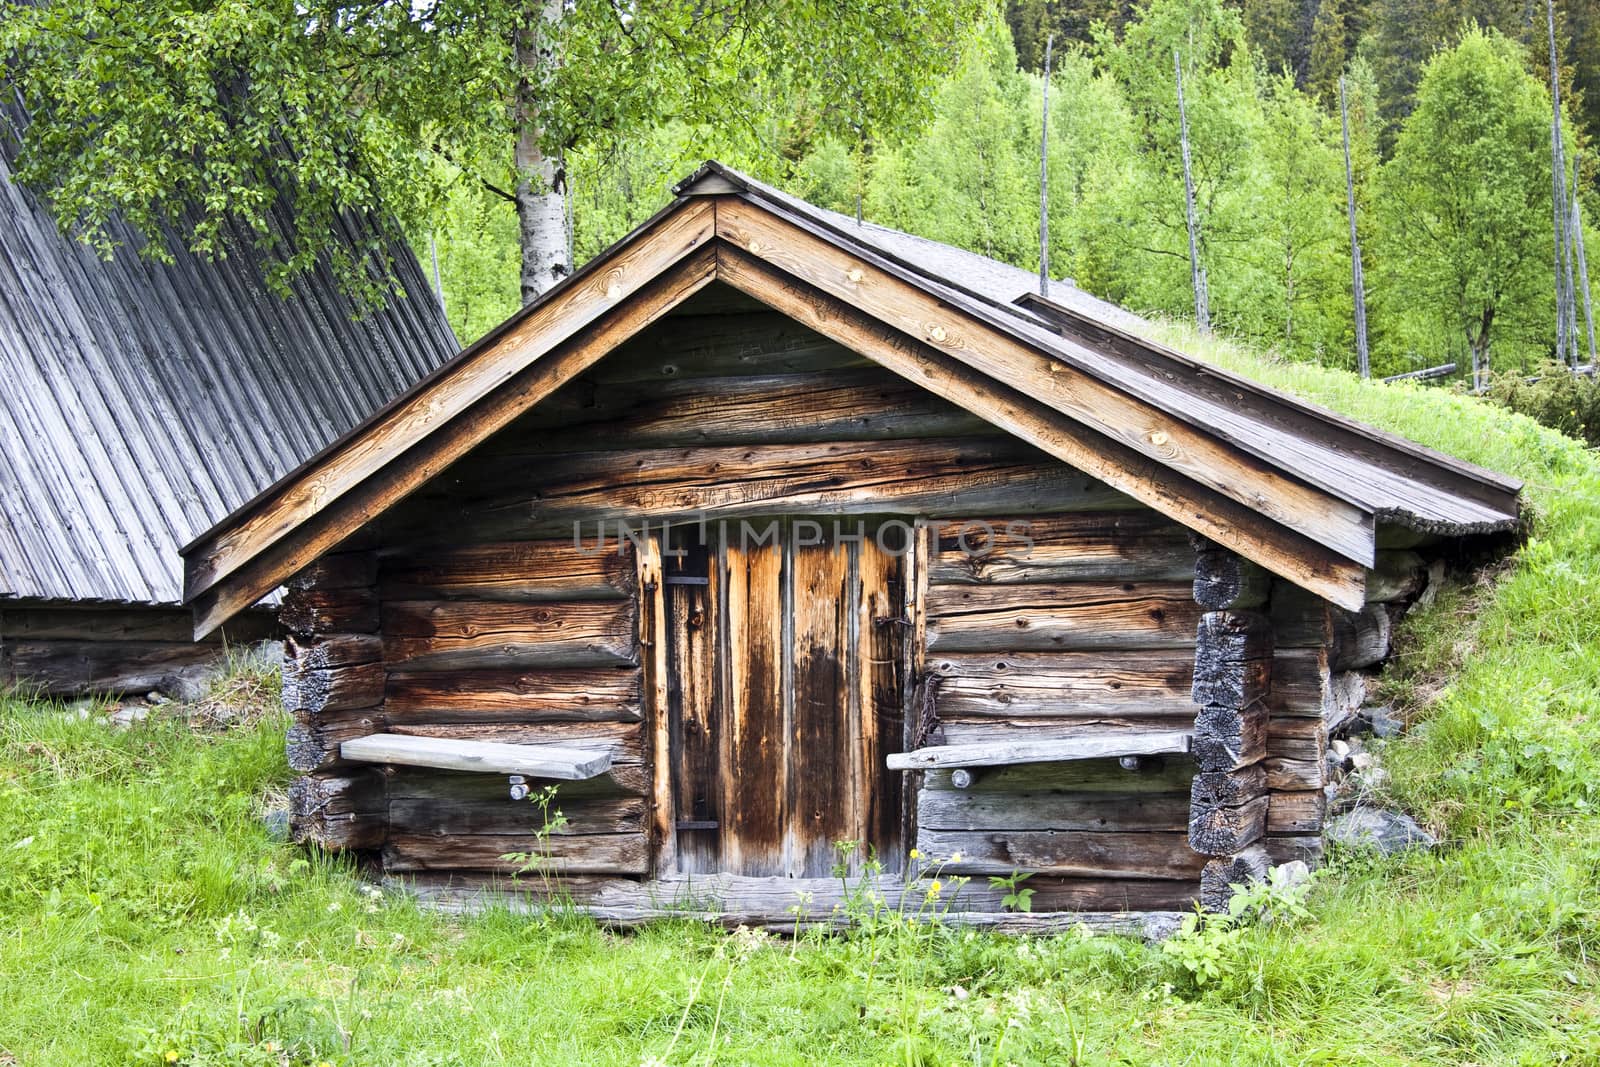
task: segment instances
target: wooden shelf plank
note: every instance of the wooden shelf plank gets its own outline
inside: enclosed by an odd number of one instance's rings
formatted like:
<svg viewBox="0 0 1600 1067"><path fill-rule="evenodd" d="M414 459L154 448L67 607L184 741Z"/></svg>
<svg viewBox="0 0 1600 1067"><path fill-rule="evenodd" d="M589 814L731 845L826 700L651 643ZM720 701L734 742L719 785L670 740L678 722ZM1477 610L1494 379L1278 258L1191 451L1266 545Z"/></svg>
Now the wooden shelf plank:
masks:
<svg viewBox="0 0 1600 1067"><path fill-rule="evenodd" d="M1042 763L1186 753L1190 750L1191 732L1179 730L1147 730L1106 732L1077 738L973 743L930 747L887 756L887 766L894 770L909 770Z"/></svg>
<svg viewBox="0 0 1600 1067"><path fill-rule="evenodd" d="M340 749L343 758L350 761L465 771L524 775L537 778L564 780L582 780L602 775L611 769L612 759L609 752L549 745L530 745L396 734L373 734L343 742Z"/></svg>

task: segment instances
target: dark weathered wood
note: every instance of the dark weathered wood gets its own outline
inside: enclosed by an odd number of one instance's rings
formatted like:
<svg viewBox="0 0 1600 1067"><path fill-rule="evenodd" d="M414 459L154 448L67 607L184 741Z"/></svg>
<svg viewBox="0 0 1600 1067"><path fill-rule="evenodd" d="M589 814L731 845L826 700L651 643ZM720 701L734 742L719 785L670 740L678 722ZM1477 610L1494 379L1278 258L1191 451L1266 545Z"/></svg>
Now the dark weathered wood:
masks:
<svg viewBox="0 0 1600 1067"><path fill-rule="evenodd" d="M1245 708L1265 698L1271 686L1271 660L1273 641L1271 626L1265 617L1253 612L1217 612L1203 614L1198 624L1192 694L1196 703Z"/></svg>
<svg viewBox="0 0 1600 1067"><path fill-rule="evenodd" d="M387 806L391 832L398 834L421 834L447 836L487 834L512 836L537 832L547 819L553 822L558 811L564 823L561 832L571 834L643 833L648 804L644 797L579 798L557 792L546 813L528 800L510 800L502 777L500 796L492 800L451 797L392 798Z"/></svg>
<svg viewBox="0 0 1600 1067"><path fill-rule="evenodd" d="M1265 881L1271 861L1266 849L1259 845L1254 845L1236 854L1214 858L1206 864L1201 874L1199 902L1202 908L1212 913L1225 913L1237 887Z"/></svg>
<svg viewBox="0 0 1600 1067"><path fill-rule="evenodd" d="M1267 771L1267 785L1272 791L1321 789L1325 782L1325 770L1323 761L1273 757L1269 756L1263 763Z"/></svg>
<svg viewBox="0 0 1600 1067"><path fill-rule="evenodd" d="M648 734L641 738L641 756L648 764L648 793L650 800L648 840L653 856L653 873L658 877L676 870L676 817L672 776L672 725L670 711L670 652L664 594L663 563L659 538L648 538L635 554L635 577L639 606L636 636L639 652L641 683ZM618 773L615 760L612 774Z"/></svg>
<svg viewBox="0 0 1600 1067"><path fill-rule="evenodd" d="M1193 593L1194 600L1209 611L1226 611L1256 608L1267 602L1272 580L1270 572L1230 551L1203 540L1195 555Z"/></svg>
<svg viewBox="0 0 1600 1067"><path fill-rule="evenodd" d="M1335 670L1366 668L1377 664L1388 657L1392 635L1392 622L1399 605L1368 604L1358 612L1346 611L1293 588L1281 588L1274 591L1271 616L1277 646L1327 649L1330 667Z"/></svg>
<svg viewBox="0 0 1600 1067"><path fill-rule="evenodd" d="M380 587L385 600L466 599L504 601L559 601L627 598L633 596L635 581L632 543L625 541L610 543L604 551L594 552L570 538L506 542L438 549L385 559Z"/></svg>
<svg viewBox="0 0 1600 1067"><path fill-rule="evenodd" d="M420 737L437 737L527 745L551 744L566 747L576 747L609 753L615 763L644 763L643 725L635 723L606 723L572 722L544 723L394 723L389 732Z"/></svg>
<svg viewBox="0 0 1600 1067"><path fill-rule="evenodd" d="M1191 783L1190 802L1195 809L1206 809L1221 806L1235 806L1248 802L1263 794L1267 787L1267 770L1260 762L1236 770L1226 771L1201 772L1195 775Z"/></svg>
<svg viewBox="0 0 1600 1067"><path fill-rule="evenodd" d="M495 452L534 456L568 449L573 432L583 433L596 447L616 450L657 447L786 443L953 436L985 433L990 427L975 416L882 369L870 366L800 374L764 373L754 359L746 376L602 384L588 378L571 384L522 419L492 445ZM662 337L662 347L680 348L682 342L673 334ZM820 345L833 344L817 336Z"/></svg>
<svg viewBox="0 0 1600 1067"><path fill-rule="evenodd" d="M918 796L918 825L925 830L1054 831L1173 831L1186 829L1190 799L1183 793L1141 793L981 792L923 789Z"/></svg>
<svg viewBox="0 0 1600 1067"><path fill-rule="evenodd" d="M115 693L184 690L198 685L208 676L222 672L221 646L211 643L121 642L106 640L17 640L0 638L4 650L6 681L28 691L51 695L93 692Z"/></svg>
<svg viewBox="0 0 1600 1067"><path fill-rule="evenodd" d="M641 672L635 668L602 667L596 668L495 669L391 672L385 693L385 710L392 722L515 721L639 721L642 717Z"/></svg>
<svg viewBox="0 0 1600 1067"><path fill-rule="evenodd" d="M377 580L377 558L372 552L331 552L304 568L285 583L288 589L295 591L359 588L371 588Z"/></svg>
<svg viewBox="0 0 1600 1067"><path fill-rule="evenodd" d="M951 874L1007 876L1020 871L1083 877L1197 879L1206 859L1189 848L1187 835L1181 832L973 831L943 831L919 827L917 845L925 864Z"/></svg>
<svg viewBox="0 0 1600 1067"><path fill-rule="evenodd" d="M1189 843L1195 851L1209 856L1231 855L1260 839L1265 830L1269 798L1263 795L1237 806L1193 807L1189 819Z"/></svg>
<svg viewBox="0 0 1600 1067"><path fill-rule="evenodd" d="M1320 861L1325 851L1325 843L1321 835L1268 835L1262 839L1261 844L1266 850L1271 863L1276 866L1299 860L1315 867Z"/></svg>
<svg viewBox="0 0 1600 1067"><path fill-rule="evenodd" d="M1322 832L1327 806L1326 796L1320 788L1298 792L1275 792L1271 795L1266 824L1266 832L1276 835L1316 834Z"/></svg>
<svg viewBox="0 0 1600 1067"><path fill-rule="evenodd" d="M382 663L375 662L336 667L308 669L299 660L288 659L283 666L282 702L287 710L313 716L328 712L370 707L380 704L384 698L385 671Z"/></svg>
<svg viewBox="0 0 1600 1067"><path fill-rule="evenodd" d="M150 642L186 646L192 643L192 621L188 612L180 608L83 606L17 606L9 602L0 613L0 640L34 641L102 641L120 644ZM245 644L276 637L277 629L270 611L245 612L233 619L221 634L213 637L210 643Z"/></svg>
<svg viewBox="0 0 1600 1067"><path fill-rule="evenodd" d="M1182 754L1189 751L1191 732L1182 730L1121 731L1100 730L1069 739L1046 739L1036 740L1006 739L989 742L935 746L889 755L886 764L894 770L920 770L936 768L983 767L1113 758L1129 755L1157 755Z"/></svg>
<svg viewBox="0 0 1600 1067"><path fill-rule="evenodd" d="M331 850L371 849L381 846L387 830L386 778L378 769L356 769L348 772L322 773L302 776L292 781L288 790L291 834L296 842L312 843Z"/></svg>
<svg viewBox="0 0 1600 1067"><path fill-rule="evenodd" d="M378 601L374 587L361 587L326 589L318 588L292 589L284 595L278 614L279 623L293 635L310 635L333 632L348 633L373 633L378 629Z"/></svg>
<svg viewBox="0 0 1600 1067"><path fill-rule="evenodd" d="M453 543L462 537L497 540L530 536L572 539L575 522L587 548L615 551L623 524L636 531L642 519L684 517L701 511L719 520L810 513L836 517L891 513L947 516L1089 510L1126 504L1126 497L1015 439L993 434L981 437L710 447L643 449L629 452L585 451L529 459L513 456L479 457L458 481L429 486L381 520L387 538L420 544Z"/></svg>
<svg viewBox="0 0 1600 1067"><path fill-rule="evenodd" d="M1050 793L1075 796L1085 794L1173 793L1188 797L1194 769L1192 761L1182 756L1164 759L1156 758L1137 771L1124 770L1115 759L1020 765L984 769L970 787L971 793ZM950 770L930 770L923 777L923 792L954 789Z"/></svg>
<svg viewBox="0 0 1600 1067"><path fill-rule="evenodd" d="M422 768L388 767L390 800L412 799L421 803L468 804L509 802L508 777L502 774L480 774ZM593 799L626 796L648 797L651 787L651 774L649 766L638 764L614 764L607 772L588 779L570 781L530 778L528 783L532 789L554 788L556 806Z"/></svg>
<svg viewBox="0 0 1600 1067"><path fill-rule="evenodd" d="M737 738L722 733L736 724L722 722L718 705L718 651L726 632L721 624L720 595L726 581L708 546L696 536L696 528L672 530L663 546L662 574L666 583L661 595L666 624L667 715L672 747L659 769L671 780L673 829L676 839L677 870L687 873L719 870L724 821L734 824L739 817L725 806L739 803L742 783L726 780L721 763L726 757L723 746L737 745ZM756 797L775 804L778 783L766 782L767 789ZM708 825L705 831L689 831L681 828L695 824ZM683 582L684 578L704 579L704 584Z"/></svg>
<svg viewBox="0 0 1600 1067"><path fill-rule="evenodd" d="M1243 710L1213 705L1203 707L1195 719L1193 751L1197 765L1203 771L1228 771L1254 763L1268 755L1268 711L1259 704Z"/></svg>
<svg viewBox="0 0 1600 1067"><path fill-rule="evenodd" d="M541 840L531 830L524 834L421 834L390 832L383 848L383 867L390 872L466 869L514 873L520 866L501 858L509 853L534 853L544 858L543 872L552 875L585 874L645 875L650 867L649 841L646 833L573 834L555 833ZM540 878L539 872L523 876L533 882Z"/></svg>
<svg viewBox="0 0 1600 1067"><path fill-rule="evenodd" d="M340 756L349 761L477 772L491 772L561 780L576 780L594 777L611 769L610 754L594 748L548 744L529 745L445 737L423 737L384 733L377 733L343 742Z"/></svg>
<svg viewBox="0 0 1600 1067"><path fill-rule="evenodd" d="M1353 671L1330 671L1326 652L1312 649L1288 649L1277 651L1273 661L1273 688L1268 702L1274 716L1322 718L1332 731L1347 721L1358 711L1365 699L1366 680L1364 675Z"/></svg>
<svg viewBox="0 0 1600 1067"><path fill-rule="evenodd" d="M344 667L376 662L382 659L382 638L375 634L328 634L312 637L288 637L285 641L285 669L316 670Z"/></svg>
<svg viewBox="0 0 1600 1067"><path fill-rule="evenodd" d="M1192 643L1201 611L1192 601L1187 583L1080 583L991 586L931 586L928 593L928 648L935 653L1186 647Z"/></svg>
<svg viewBox="0 0 1600 1067"><path fill-rule="evenodd" d="M1418 553L1404 550L1377 551L1375 565L1367 574L1367 601L1372 602L1390 602L1407 600L1421 592L1427 580L1427 564Z"/></svg>
<svg viewBox="0 0 1600 1067"><path fill-rule="evenodd" d="M1160 714L1055 718L1042 716L1010 719L939 720L939 741L943 746L1005 744L1056 741L1076 742L1084 738L1120 733L1193 733L1194 705L1189 705Z"/></svg>
<svg viewBox="0 0 1600 1067"><path fill-rule="evenodd" d="M941 720L1005 718L1140 715L1192 715L1192 658L1186 651L1176 650L1170 652L1122 651L988 655L978 653L942 655L928 663L939 680L935 702Z"/></svg>
<svg viewBox="0 0 1600 1067"><path fill-rule="evenodd" d="M384 728L380 708L340 713L337 717L321 716L311 720L299 718L288 727L285 741L287 762L290 769L304 773L312 772L340 765L344 762L340 750L343 742L378 732Z"/></svg>
<svg viewBox="0 0 1600 1067"><path fill-rule="evenodd" d="M939 554L930 566L930 581L939 584L992 584L1104 580L1183 581L1193 574L1194 553L1182 528L1160 513L1149 510L1122 510L1051 516L1019 516L941 523L937 529Z"/></svg>
<svg viewBox="0 0 1600 1067"><path fill-rule="evenodd" d="M1267 729L1267 755L1281 759L1320 762L1326 754L1328 735L1326 724L1316 719L1272 718Z"/></svg>
<svg viewBox="0 0 1600 1067"><path fill-rule="evenodd" d="M619 347L615 353L596 365L551 399L559 405L563 399L581 409L586 392L598 403L615 392L627 395L632 387L658 388L685 379L713 379L760 375L797 375L873 369L873 364L859 354L762 305L758 310L730 316L694 313L719 286L701 292L668 317Z"/></svg>
<svg viewBox="0 0 1600 1067"><path fill-rule="evenodd" d="M457 600L453 601L393 601L383 604L385 657L391 666L410 670L485 667L569 666L576 667L635 663L636 604L629 600L520 603Z"/></svg>

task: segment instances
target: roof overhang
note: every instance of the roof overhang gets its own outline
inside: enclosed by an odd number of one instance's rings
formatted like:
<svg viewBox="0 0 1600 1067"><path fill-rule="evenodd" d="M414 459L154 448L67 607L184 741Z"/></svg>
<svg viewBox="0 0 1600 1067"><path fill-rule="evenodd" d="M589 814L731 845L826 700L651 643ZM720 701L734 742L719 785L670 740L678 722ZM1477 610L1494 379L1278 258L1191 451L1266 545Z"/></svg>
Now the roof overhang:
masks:
<svg viewBox="0 0 1600 1067"><path fill-rule="evenodd" d="M1004 308L864 245L734 173L709 164L679 186L679 199L437 372L185 548L186 592L200 636L255 602L438 474L444 468L714 280L730 285L1335 604L1360 607L1381 511L1360 486L1341 489L1324 472L1295 466L1321 449L1357 449L1413 468L1406 484L1473 503L1496 529L1516 522L1516 484L1226 375L1225 397L1191 397L1172 383L1174 365L1192 379L1215 370L1093 322L1052 320L1047 308ZM1280 426L1286 451L1275 456L1244 432L1265 417ZM1215 414L1220 403L1237 426Z"/></svg>

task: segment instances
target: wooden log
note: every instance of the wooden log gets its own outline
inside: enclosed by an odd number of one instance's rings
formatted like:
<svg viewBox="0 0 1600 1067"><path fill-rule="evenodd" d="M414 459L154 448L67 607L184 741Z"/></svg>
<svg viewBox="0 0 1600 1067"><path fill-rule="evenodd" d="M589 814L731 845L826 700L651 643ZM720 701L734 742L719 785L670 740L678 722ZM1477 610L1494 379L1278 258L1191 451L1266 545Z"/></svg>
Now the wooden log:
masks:
<svg viewBox="0 0 1600 1067"><path fill-rule="evenodd" d="M490 834L512 836L537 832L546 819L554 821L557 810L564 821L563 834L601 834L645 831L646 799L639 796L588 798L562 796L559 789L545 816L532 802L510 800L502 777L500 797L490 801L460 798L394 798L389 801L388 816L391 833L446 836Z"/></svg>
<svg viewBox="0 0 1600 1067"><path fill-rule="evenodd" d="M670 330L653 330L627 341L609 357L589 369L573 386L589 385L586 389L576 389L578 405L588 393L598 404L614 389L625 390L630 386L657 387L684 379L721 378L749 375L816 374L846 370L870 370L874 366L860 354L805 327L788 316L767 308L737 315L673 314Z"/></svg>
<svg viewBox="0 0 1600 1067"><path fill-rule="evenodd" d="M1193 554L1182 528L1157 512L1146 510L1123 510L1052 516L999 518L942 523L937 531L938 555L930 562L929 577L934 584L998 584L1120 580L1143 581L1183 581L1193 572Z"/></svg>
<svg viewBox="0 0 1600 1067"><path fill-rule="evenodd" d="M918 795L917 824L927 830L998 831L1175 831L1186 829L1190 800L1182 793L1089 793L971 792L923 789Z"/></svg>
<svg viewBox="0 0 1600 1067"><path fill-rule="evenodd" d="M1266 833L1277 835L1301 835L1320 834L1324 825L1327 803L1327 798L1321 788L1296 792L1275 792L1271 794L1266 826Z"/></svg>
<svg viewBox="0 0 1600 1067"><path fill-rule="evenodd" d="M1234 770L1197 773L1191 781L1190 804L1196 809L1206 809L1222 806L1236 806L1250 801L1263 794L1267 788L1267 770L1261 762Z"/></svg>
<svg viewBox="0 0 1600 1067"><path fill-rule="evenodd" d="M344 667L377 662L382 659L382 638L375 634L328 634L309 637L289 637L285 639L285 668L293 667L302 670L318 670Z"/></svg>
<svg viewBox="0 0 1600 1067"><path fill-rule="evenodd" d="M381 846L387 830L386 780L381 771L374 768L300 776L292 781L289 788L290 829L293 839L300 843L312 843L331 850L371 849Z"/></svg>
<svg viewBox="0 0 1600 1067"><path fill-rule="evenodd" d="M1035 741L1075 741L1086 736L1155 731L1193 733L1194 705L1189 705L1157 715L1079 717L1075 718L1037 717L1015 719L939 720L940 744L945 745L978 745L1024 743Z"/></svg>
<svg viewBox="0 0 1600 1067"><path fill-rule="evenodd" d="M1388 657L1391 643L1395 605L1368 604L1359 612L1345 611L1301 591L1285 588L1275 590L1272 605L1273 629L1278 646L1327 649L1330 670L1349 670L1374 666Z"/></svg>
<svg viewBox="0 0 1600 1067"><path fill-rule="evenodd" d="M1369 602L1391 602L1408 600L1421 592L1427 580L1427 564L1417 552L1403 550L1377 551L1374 567L1368 571L1366 596Z"/></svg>
<svg viewBox="0 0 1600 1067"><path fill-rule="evenodd" d="M929 650L938 653L1116 649L1183 648L1191 646L1200 611L1191 599L1187 585L1175 582L1127 582L970 586L929 586L927 636Z"/></svg>
<svg viewBox="0 0 1600 1067"><path fill-rule="evenodd" d="M608 752L615 763L643 763L643 725L636 723L604 723L576 722L542 723L495 722L491 723L395 723L390 728L390 732L409 736L454 738L525 745L549 744Z"/></svg>
<svg viewBox="0 0 1600 1067"><path fill-rule="evenodd" d="M1208 541L1195 553L1193 592L1194 600L1208 611L1230 611L1256 608L1266 603L1272 582L1271 574L1255 564Z"/></svg>
<svg viewBox="0 0 1600 1067"><path fill-rule="evenodd" d="M1309 719L1271 719L1267 731L1267 754L1271 757L1289 760L1321 762L1326 753L1328 736L1326 725L1319 720Z"/></svg>
<svg viewBox="0 0 1600 1067"><path fill-rule="evenodd" d="M1267 835L1260 842L1267 852L1271 864L1276 866L1298 860L1315 867L1320 861L1325 851L1324 839L1320 835Z"/></svg>
<svg viewBox="0 0 1600 1067"><path fill-rule="evenodd" d="M630 598L635 591L633 547L625 540L597 553L579 546L570 538L505 542L408 552L385 560L380 585L384 601L454 599L524 602Z"/></svg>
<svg viewBox="0 0 1600 1067"><path fill-rule="evenodd" d="M380 704L384 698L385 673L383 663L375 662L328 668L307 669L298 661L292 659L285 662L283 669L282 702L286 710L310 716L331 712L370 707Z"/></svg>
<svg viewBox="0 0 1600 1067"><path fill-rule="evenodd" d="M558 722L639 721L642 717L641 677L638 668L554 668L527 670L492 669L448 671L396 672L389 675L384 706L392 722L519 721Z"/></svg>
<svg viewBox="0 0 1600 1067"><path fill-rule="evenodd" d="M590 749L549 745L521 745L439 737L421 737L379 733L344 742L341 746L341 754L345 760L439 769L512 774L561 780L577 780L605 773L611 766L610 754Z"/></svg>
<svg viewBox="0 0 1600 1067"><path fill-rule="evenodd" d="M701 514L718 521L812 512L841 518L889 513L947 517L1009 513L1044 513L1128 507L1127 498L1082 473L1052 461L1013 438L985 437L930 440L813 443L801 445L642 450L629 454L625 469L619 470L616 452L585 452L543 458L530 476L528 461L512 457L475 463L464 481L424 490L382 519L386 539L418 544L537 537L572 539L575 523L587 546L598 549L603 522L606 547L614 551L622 523L636 530L642 522Z"/></svg>
<svg viewBox="0 0 1600 1067"><path fill-rule="evenodd" d="M385 657L391 666L410 670L558 666L580 667L635 663L636 604L629 600L544 602L532 604L464 601L395 601L385 603L383 616Z"/></svg>
<svg viewBox="0 0 1600 1067"><path fill-rule="evenodd" d="M191 614L182 608L82 606L58 606L20 607L9 604L0 615L0 638L28 642L63 641L105 642L116 644L152 642L187 646L193 643ZM227 626L223 635L214 635L207 644L242 644L271 639L278 631L270 611L250 611L235 617Z"/></svg>
<svg viewBox="0 0 1600 1067"><path fill-rule="evenodd" d="M932 768L981 767L1076 760L1114 758L1125 755L1148 755L1181 754L1189 751L1190 734L1184 730L1102 732L1071 739L1028 741L998 741L986 744L934 746L913 751L888 754L887 765L892 770L919 770Z"/></svg>
<svg viewBox="0 0 1600 1067"><path fill-rule="evenodd" d="M1205 859L1190 849L1184 832L1156 832L944 831L918 827L917 845L925 864L949 875L1006 876L1019 872L1106 878L1165 878L1197 880Z"/></svg>
<svg viewBox="0 0 1600 1067"><path fill-rule="evenodd" d="M1229 903L1238 888L1265 881L1271 861L1266 849L1260 845L1254 845L1236 854L1214 858L1205 865L1201 873L1199 903L1207 912L1227 914Z"/></svg>
<svg viewBox="0 0 1600 1067"><path fill-rule="evenodd" d="M340 750L343 742L381 731L384 725L380 707L341 713L337 716L320 716L314 720L298 719L289 726L286 735L286 757L290 769L304 773L315 772L344 764Z"/></svg>
<svg viewBox="0 0 1600 1067"><path fill-rule="evenodd" d="M1196 717L1193 741L1193 754L1201 771L1230 771L1256 762L1268 755L1268 711L1258 704L1243 710L1213 705L1205 706Z"/></svg>
<svg viewBox="0 0 1600 1067"><path fill-rule="evenodd" d="M1265 830L1269 801L1268 796L1262 795L1238 806L1193 807L1189 819L1189 843L1196 852L1210 856L1230 855L1239 852L1259 839Z"/></svg>
<svg viewBox="0 0 1600 1067"><path fill-rule="evenodd" d="M1325 769L1322 761L1281 758L1269 756L1264 762L1267 773L1267 785L1272 791L1319 790L1325 785Z"/></svg>
<svg viewBox="0 0 1600 1067"><path fill-rule="evenodd" d="M927 665L939 679L935 700L938 717L951 720L973 719L1160 714L1175 712L1191 716L1192 657L1185 652L1130 652L1108 651L1087 653L1019 653L999 656L974 653L940 656Z"/></svg>
<svg viewBox="0 0 1600 1067"><path fill-rule="evenodd" d="M1196 703L1241 708L1248 707L1265 698L1271 687L1272 634L1270 625L1265 617L1253 612L1209 612L1200 619L1197 631L1192 697Z"/></svg>
<svg viewBox="0 0 1600 1067"><path fill-rule="evenodd" d="M1194 769L1191 761L1182 756L1167 760L1155 759L1137 772L1128 772L1112 759L1018 765L983 769L968 788L973 793L1058 793L1068 795L1096 794L1173 793L1187 798ZM929 770L922 778L922 792L958 789L952 781L954 770Z"/></svg>
<svg viewBox="0 0 1600 1067"><path fill-rule="evenodd" d="M1349 720L1365 702L1366 676L1354 671L1334 671L1329 668L1327 652L1314 649L1285 649L1277 652L1273 660L1273 686L1268 702L1274 717L1319 718L1327 722L1331 731Z"/></svg>
<svg viewBox="0 0 1600 1067"><path fill-rule="evenodd" d="M880 368L869 365L808 373L767 373L753 360L747 374L654 382L618 382L601 387L592 379L571 383L514 425L515 440L498 440L494 451L534 456L569 449L575 429L596 447L630 450L645 448L740 445L976 435L993 432L985 421ZM678 343L674 337L664 339L662 356Z"/></svg>
<svg viewBox="0 0 1600 1067"><path fill-rule="evenodd" d="M154 689L177 694L201 689L207 679L221 674L224 660L219 644L58 640L15 640L8 638L0 642L5 647L6 675L1 681L41 695L64 695L94 692L113 693L143 693Z"/></svg>
<svg viewBox="0 0 1600 1067"><path fill-rule="evenodd" d="M644 875L649 869L649 843L645 833L579 834L552 834L542 841L532 833L518 834L433 835L392 832L383 846L383 865L388 872L467 869L512 873L520 866L503 858L508 853L539 853L545 860L544 872L556 877L574 874L607 874ZM529 880L539 880L539 872L526 875Z"/></svg>
<svg viewBox="0 0 1600 1067"><path fill-rule="evenodd" d="M407 767L390 767L389 772L389 800L413 799L421 802L464 803L498 803L509 798L507 776ZM586 779L573 781L530 778L527 784L533 789L554 788L557 805L597 798L647 795L651 784L650 767L639 764L614 764L606 773Z"/></svg>
<svg viewBox="0 0 1600 1067"><path fill-rule="evenodd" d="M324 589L318 588L292 589L284 595L278 614L279 623L292 634L304 636L333 632L348 633L372 633L377 631L379 618L377 596L374 587Z"/></svg>
<svg viewBox="0 0 1600 1067"><path fill-rule="evenodd" d="M377 577L377 558L372 552L331 553L323 556L300 571L285 583L290 591L303 591L345 589L369 589L375 585Z"/></svg>

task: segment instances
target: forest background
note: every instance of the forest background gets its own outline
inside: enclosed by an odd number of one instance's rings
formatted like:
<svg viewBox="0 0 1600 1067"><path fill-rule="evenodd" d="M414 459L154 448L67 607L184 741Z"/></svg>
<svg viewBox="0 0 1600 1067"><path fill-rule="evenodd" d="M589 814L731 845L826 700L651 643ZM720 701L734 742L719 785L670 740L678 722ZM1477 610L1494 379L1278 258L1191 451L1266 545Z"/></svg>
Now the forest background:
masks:
<svg viewBox="0 0 1600 1067"><path fill-rule="evenodd" d="M1214 0L1013 0L981 12L958 37L953 72L937 80L919 119L879 137L832 133L799 91L787 106L765 107L763 124L720 125L716 115L679 116L625 140L578 145L566 158L574 261L581 264L665 203L673 183L710 155L821 205L1038 270L1043 63L1046 39L1053 35L1049 140L1050 273L1143 314L1193 317L1172 52L1182 54L1202 259L1213 327L1294 360L1355 367L1354 314L1338 83L1346 76L1352 158L1374 375L1388 375L1453 361L1465 372L1475 348L1502 374L1530 373L1555 354L1556 334L1548 44L1545 6L1502 0ZM463 341L471 341L518 307L518 222L506 199L472 174L440 162L443 196L411 238L425 265L434 255L450 319ZM1568 179L1588 220L1600 163L1589 157L1590 132L1600 120L1600 1L1562 0L1556 12Z"/></svg>

